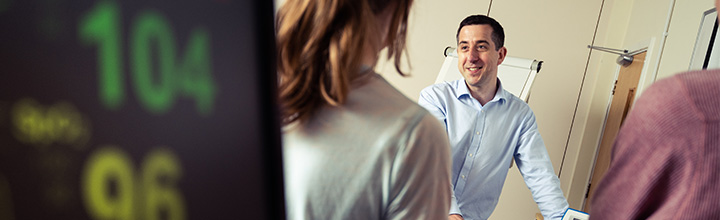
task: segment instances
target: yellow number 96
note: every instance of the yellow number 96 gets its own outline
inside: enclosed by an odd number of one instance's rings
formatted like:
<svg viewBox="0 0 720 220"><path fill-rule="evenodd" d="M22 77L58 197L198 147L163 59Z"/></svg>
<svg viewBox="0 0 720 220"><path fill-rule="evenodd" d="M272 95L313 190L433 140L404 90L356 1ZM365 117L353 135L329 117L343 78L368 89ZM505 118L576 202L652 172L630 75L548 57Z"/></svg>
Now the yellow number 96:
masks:
<svg viewBox="0 0 720 220"><path fill-rule="evenodd" d="M88 160L84 171L82 183L84 202L91 218L100 220L119 219L124 220L137 219L156 220L160 218L160 211L166 211L168 219L179 220L185 220L185 209L182 196L174 186L181 176L181 171L177 157L170 150L158 149L150 152L145 159L142 166L139 181L134 180L132 163L130 157L119 148L108 146L95 151ZM115 186L113 191L111 183Z"/></svg>

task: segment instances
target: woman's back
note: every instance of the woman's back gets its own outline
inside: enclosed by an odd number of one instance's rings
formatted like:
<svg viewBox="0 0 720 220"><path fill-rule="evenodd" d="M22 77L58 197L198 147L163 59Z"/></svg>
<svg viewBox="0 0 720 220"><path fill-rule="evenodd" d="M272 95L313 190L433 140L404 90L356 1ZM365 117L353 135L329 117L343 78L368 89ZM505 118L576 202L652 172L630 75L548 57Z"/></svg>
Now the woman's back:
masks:
<svg viewBox="0 0 720 220"><path fill-rule="evenodd" d="M447 137L440 123L423 109L400 93L379 75L371 72L354 81L346 103L338 107L326 106L319 109L307 122L291 124L284 129L284 157L286 201L289 219L447 219L451 196L449 152Z"/></svg>

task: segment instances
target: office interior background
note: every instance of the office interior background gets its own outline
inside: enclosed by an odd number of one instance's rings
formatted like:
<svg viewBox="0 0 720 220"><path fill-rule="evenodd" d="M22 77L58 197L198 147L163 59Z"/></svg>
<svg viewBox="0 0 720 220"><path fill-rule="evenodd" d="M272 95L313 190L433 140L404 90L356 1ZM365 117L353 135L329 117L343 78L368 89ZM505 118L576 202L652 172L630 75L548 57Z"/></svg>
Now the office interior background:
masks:
<svg viewBox="0 0 720 220"><path fill-rule="evenodd" d="M639 78L630 95L627 91L622 94L638 97L644 89L657 80L688 70L703 68L696 65L690 68L694 53L707 51L707 44L696 47L701 27L706 19L706 13L714 10L714 2L710 0L559 0L533 1L511 0L451 0L445 1L415 0L409 21L407 58L412 68L406 67L411 76L403 77L397 75L391 62L380 62L375 69L409 98L417 101L421 89L434 83L444 59L443 50L448 46L456 46L455 36L459 22L468 15L483 14L497 19L504 26L506 38L505 45L510 56L544 61L531 90L528 103L536 115L539 129L561 183L562 188L571 208L582 210L587 202L586 198L611 104L613 89L622 67L617 61L619 55L590 49L588 45L639 52L644 52L633 61L639 68ZM514 166L509 173L498 204L490 219L532 219L539 211L519 172ZM702 63L702 57L696 56L695 61ZM276 0L276 8L285 1ZM706 43L708 39L700 39L701 43ZM714 22L711 18L710 29Z"/></svg>

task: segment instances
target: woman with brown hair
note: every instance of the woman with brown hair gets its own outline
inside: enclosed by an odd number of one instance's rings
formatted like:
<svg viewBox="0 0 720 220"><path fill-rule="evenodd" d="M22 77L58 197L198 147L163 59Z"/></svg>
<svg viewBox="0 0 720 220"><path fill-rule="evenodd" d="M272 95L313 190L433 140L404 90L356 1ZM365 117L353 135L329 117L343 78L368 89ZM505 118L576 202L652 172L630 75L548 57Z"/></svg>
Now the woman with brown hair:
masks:
<svg viewBox="0 0 720 220"><path fill-rule="evenodd" d="M288 219L447 219L451 193L449 144L442 125L421 107L403 95L373 70L382 49L387 48L388 59L394 58L396 68L400 74L400 57L405 48L405 39L408 16L412 0L288 0L277 14L277 32L279 87L279 98L284 126L283 141L286 204Z"/></svg>

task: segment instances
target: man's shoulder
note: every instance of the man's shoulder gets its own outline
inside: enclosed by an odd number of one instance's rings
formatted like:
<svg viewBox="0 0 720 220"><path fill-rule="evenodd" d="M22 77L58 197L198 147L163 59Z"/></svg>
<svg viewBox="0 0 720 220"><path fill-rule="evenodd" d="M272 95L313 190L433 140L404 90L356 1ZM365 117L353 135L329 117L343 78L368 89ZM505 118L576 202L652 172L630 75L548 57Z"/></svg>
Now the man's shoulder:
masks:
<svg viewBox="0 0 720 220"><path fill-rule="evenodd" d="M454 86L452 86L452 82L441 82L439 83L433 84L428 86L423 89L422 89L421 93L426 93L430 94L437 93L441 93L450 91L454 90Z"/></svg>
<svg viewBox="0 0 720 220"><path fill-rule="evenodd" d="M675 75L685 86L685 88L690 95L697 95L706 94L710 97L716 97L720 92L717 88L720 87L720 69L715 69L711 70L693 71Z"/></svg>
<svg viewBox="0 0 720 220"><path fill-rule="evenodd" d="M720 119L720 90L716 89L720 86L720 70L709 70L693 71L681 73L659 80L652 84L638 99L632 112L643 112L645 117L654 122L658 122L658 116L650 117L649 113L666 116L668 120L677 120L677 123L684 123L688 120L678 116L683 114L705 119ZM688 111L689 105L694 111Z"/></svg>
<svg viewBox="0 0 720 220"><path fill-rule="evenodd" d="M421 90L420 95L423 96L443 97L448 96L456 96L457 90L457 85L459 80L455 80L457 81L443 82L438 83L431 85L430 85Z"/></svg>
<svg viewBox="0 0 720 220"><path fill-rule="evenodd" d="M524 114L522 115L529 114L533 114L532 110L528 104L528 103L504 89L503 90L503 98L505 99L503 104L508 108L509 112L512 112L518 114Z"/></svg>

